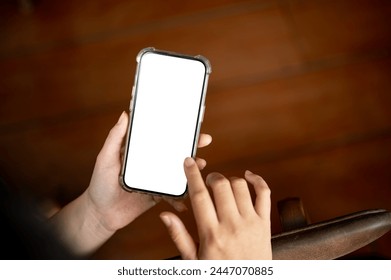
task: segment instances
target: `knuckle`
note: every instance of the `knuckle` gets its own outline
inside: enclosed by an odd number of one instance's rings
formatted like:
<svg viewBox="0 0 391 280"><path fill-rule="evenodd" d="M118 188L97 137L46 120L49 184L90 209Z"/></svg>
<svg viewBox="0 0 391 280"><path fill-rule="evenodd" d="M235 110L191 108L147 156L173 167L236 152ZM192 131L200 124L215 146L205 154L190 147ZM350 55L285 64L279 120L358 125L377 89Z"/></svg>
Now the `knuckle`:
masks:
<svg viewBox="0 0 391 280"><path fill-rule="evenodd" d="M191 198L194 203L199 204L204 202L207 197L208 194L206 190L196 190L191 194Z"/></svg>
<svg viewBox="0 0 391 280"><path fill-rule="evenodd" d="M204 236L205 239L207 244L211 244L209 245L215 247L223 248L225 244L224 240L225 239L221 237L221 234L215 230L213 229L209 229Z"/></svg>
<svg viewBox="0 0 391 280"><path fill-rule="evenodd" d="M269 196L271 195L271 191L269 187L268 188L267 184L261 184L259 187L259 191L261 195L265 196Z"/></svg>
<svg viewBox="0 0 391 280"><path fill-rule="evenodd" d="M169 227L169 233L174 243L176 243L180 242L181 238L181 234L176 230L172 227Z"/></svg>
<svg viewBox="0 0 391 280"><path fill-rule="evenodd" d="M232 185L247 185L247 181L243 178L239 178L235 177L234 178L230 178L230 181Z"/></svg>

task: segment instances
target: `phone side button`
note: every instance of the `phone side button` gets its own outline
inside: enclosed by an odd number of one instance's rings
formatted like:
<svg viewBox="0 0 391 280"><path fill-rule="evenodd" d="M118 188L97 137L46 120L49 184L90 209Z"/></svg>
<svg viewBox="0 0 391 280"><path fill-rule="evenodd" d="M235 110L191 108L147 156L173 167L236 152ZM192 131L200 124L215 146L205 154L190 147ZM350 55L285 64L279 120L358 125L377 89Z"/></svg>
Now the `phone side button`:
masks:
<svg viewBox="0 0 391 280"><path fill-rule="evenodd" d="M132 111L133 107L133 98L131 98L130 105L129 106L129 110Z"/></svg>
<svg viewBox="0 0 391 280"><path fill-rule="evenodd" d="M131 98L129 107L130 111L133 109L134 98L135 90L135 85L132 86L131 94Z"/></svg>
<svg viewBox="0 0 391 280"><path fill-rule="evenodd" d="M201 110L202 110L200 116L200 122L203 122L204 119L205 107L204 105Z"/></svg>

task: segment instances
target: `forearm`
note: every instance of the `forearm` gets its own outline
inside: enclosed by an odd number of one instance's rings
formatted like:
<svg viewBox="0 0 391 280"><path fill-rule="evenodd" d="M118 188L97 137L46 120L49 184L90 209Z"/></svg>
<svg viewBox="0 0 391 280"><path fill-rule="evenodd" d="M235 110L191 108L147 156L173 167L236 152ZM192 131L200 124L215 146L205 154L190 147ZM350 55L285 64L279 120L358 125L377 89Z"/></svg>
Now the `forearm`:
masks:
<svg viewBox="0 0 391 280"><path fill-rule="evenodd" d="M94 208L89 206L90 202L84 192L83 194L67 205L63 208L55 215L49 221L53 227L56 234L60 242L64 243L76 256L82 258L87 257L97 250L101 246L114 234L114 231L109 231L103 225L102 227L101 219L98 213L94 212Z"/></svg>

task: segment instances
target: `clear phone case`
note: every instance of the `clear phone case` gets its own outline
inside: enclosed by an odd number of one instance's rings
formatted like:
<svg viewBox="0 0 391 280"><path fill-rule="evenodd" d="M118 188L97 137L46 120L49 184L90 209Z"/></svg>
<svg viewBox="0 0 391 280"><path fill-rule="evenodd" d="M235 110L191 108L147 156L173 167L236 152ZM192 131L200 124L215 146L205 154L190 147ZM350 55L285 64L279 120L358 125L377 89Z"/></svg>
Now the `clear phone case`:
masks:
<svg viewBox="0 0 391 280"><path fill-rule="evenodd" d="M195 143L198 143L200 131L201 124L203 119L203 115L205 110L205 99L207 86L209 77L211 72L212 72L211 65L208 59L201 55L192 56L175 52L159 50L152 47L148 47L141 50L136 57L137 65L134 81L129 109L130 111L130 118L132 119L132 114L135 105L134 102L136 88L136 84L138 80L140 71L141 61L143 56L148 53L152 53L183 58L195 60L202 62L205 67L206 71L201 103L202 104L200 108L199 117L200 120L196 128L196 136ZM120 185L127 191L133 191L150 194L162 196L167 194L145 191L139 189L135 189L125 183L125 178L126 164L128 149L131 125L131 120L130 119L127 134L125 148L125 153L123 157L123 161L121 171L119 178ZM197 145L195 145L191 156L195 157ZM173 196L176 197L182 197L187 194L185 193L179 196Z"/></svg>

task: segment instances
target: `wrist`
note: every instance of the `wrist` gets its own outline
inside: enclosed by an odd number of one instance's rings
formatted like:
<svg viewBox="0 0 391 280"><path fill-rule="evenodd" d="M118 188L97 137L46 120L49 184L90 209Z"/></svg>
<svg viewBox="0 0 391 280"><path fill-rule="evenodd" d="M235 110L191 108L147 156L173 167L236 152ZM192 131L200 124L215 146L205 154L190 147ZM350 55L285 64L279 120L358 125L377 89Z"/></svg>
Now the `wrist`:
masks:
<svg viewBox="0 0 391 280"><path fill-rule="evenodd" d="M108 240L116 231L110 230L103 226L101 216L90 203L87 196L84 192L83 194L67 205L51 218L50 222L53 227L60 242L61 242L66 246L78 257L86 257L92 254Z"/></svg>
<svg viewBox="0 0 391 280"><path fill-rule="evenodd" d="M112 228L107 224L104 213L96 206L94 202L91 198L88 193L88 189L81 195L82 205L85 207L84 212L85 214L84 219L84 223L85 229L91 237L95 238L97 242L101 242L102 244L108 240L116 231L114 228Z"/></svg>

